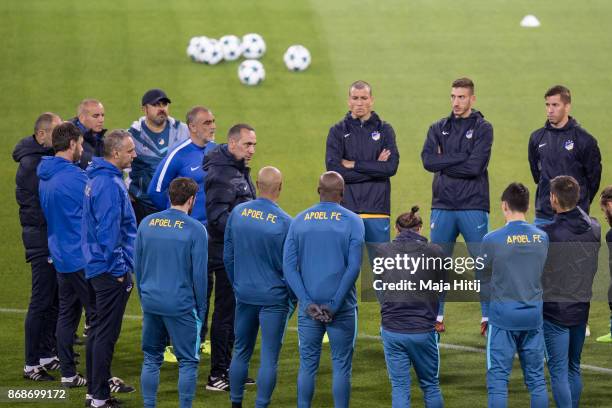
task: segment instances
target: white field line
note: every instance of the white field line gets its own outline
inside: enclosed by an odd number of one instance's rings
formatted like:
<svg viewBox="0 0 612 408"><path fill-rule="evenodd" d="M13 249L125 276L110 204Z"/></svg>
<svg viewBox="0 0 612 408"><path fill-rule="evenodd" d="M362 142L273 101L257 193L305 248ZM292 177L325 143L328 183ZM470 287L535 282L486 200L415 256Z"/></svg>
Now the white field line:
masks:
<svg viewBox="0 0 612 408"><path fill-rule="evenodd" d="M444 343L440 343L438 347L445 349L465 352L480 353L485 353L487 349L483 348ZM581 368L585 370L611 375L612 375L612 369L608 368L584 364L581 364ZM0 308L0 313L19 314L24 314L28 311L23 309ZM377 335L371 335L363 333L358 334L358 339L379 341L382 339ZM132 315L126 314L123 319L132 320L139 320L143 317L139 315ZM289 327L288 329L295 332L297 331L297 327ZM516 354L514 358L518 358Z"/></svg>

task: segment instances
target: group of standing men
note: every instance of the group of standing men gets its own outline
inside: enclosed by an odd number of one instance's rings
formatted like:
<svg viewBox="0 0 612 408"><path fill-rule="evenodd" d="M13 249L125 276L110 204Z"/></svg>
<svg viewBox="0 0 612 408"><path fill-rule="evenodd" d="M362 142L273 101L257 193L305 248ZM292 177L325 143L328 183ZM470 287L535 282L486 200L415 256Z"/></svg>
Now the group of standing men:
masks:
<svg viewBox="0 0 612 408"><path fill-rule="evenodd" d="M187 114L187 126L168 116L169 98L160 90L151 90L142 97L144 117L134 123L128 132L114 131L105 136L99 118L95 128L79 116L75 124L61 123L57 115L45 114L37 122L35 135L22 141L14 153L19 164L17 194L22 216L39 198L32 173L52 142L56 157L43 160L37 173L41 180L40 199L47 223L38 211L37 229L23 216L25 251L33 270L33 294L26 324L26 376L48 375L43 367L53 355L48 325L41 312L40 302L52 302L56 269L60 288L76 300L60 302L60 321L57 326L58 349L63 380L83 382L74 369L71 344L83 304L91 320L87 365L92 406L118 406L107 392L113 348L119 334L123 312L132 286L130 271L135 271L144 314L142 391L146 406L155 406L160 367L168 338L172 342L179 364L179 395L182 406L190 406L194 395L200 343L208 311L208 299L215 281L215 309L211 326L212 362L207 389L230 391L232 406L240 406L259 326L262 331L262 363L258 377L257 407L268 406L276 380L276 368L287 319L297 297L300 368L298 379L298 407L311 406L324 333L329 335L334 373L333 392L336 407L349 405L351 366L357 323L356 281L360 269L362 244L390 242L390 179L396 172L400 161L393 128L373 111L372 88L359 80L350 86L347 117L332 127L327 138L326 171L319 180L320 203L291 218L276 205L283 184L279 169L264 167L257 176L258 199L248 164L256 149L255 129L243 123L230 128L227 145L214 144L215 118L209 110L198 105ZM493 141L493 127L475 109L474 83L465 77L453 82L451 93L452 113L431 126L421 155L425 169L434 173L431 225L432 241L441 245L443 253L450 254L460 232L474 255L488 231L489 193L487 168ZM599 187L601 167L598 143L569 116L571 98L568 89L557 85L545 94L548 118L545 127L533 133L529 145L529 159L538 190L536 194L537 224L572 211L584 219ZM392 353L405 341L420 341L420 358L430 355L426 371L417 369L429 406L443 405L437 381L437 333L444 330L442 301L427 309L428 322L416 324L397 307L383 308L383 339L395 404L409 398L409 374L400 368L405 356ZM543 329L495 325L495 292L508 277L492 260L491 295L482 302L481 332L488 335L488 348L493 354L503 337L504 356L519 345L513 332ZM507 359L493 359L487 363L491 406L503 405L503 386L508 374ZM549 206L550 181L560 175L572 176L581 199ZM524 214L529 201L523 185L511 185L502 196L504 214ZM423 241L415 211L398 217L396 228L400 240ZM70 172L71 189L64 192L54 174ZM587 324L583 317L570 323L553 320L556 330ZM121 172L131 166L129 189L125 188ZM89 164L87 175L70 163ZM168 270L175 271L176 281L168 281ZM47 237L52 263L47 261ZM88 99L84 105L102 104ZM20 183L27 173L29 185ZM24 146L34 150L24 155Z"/></svg>

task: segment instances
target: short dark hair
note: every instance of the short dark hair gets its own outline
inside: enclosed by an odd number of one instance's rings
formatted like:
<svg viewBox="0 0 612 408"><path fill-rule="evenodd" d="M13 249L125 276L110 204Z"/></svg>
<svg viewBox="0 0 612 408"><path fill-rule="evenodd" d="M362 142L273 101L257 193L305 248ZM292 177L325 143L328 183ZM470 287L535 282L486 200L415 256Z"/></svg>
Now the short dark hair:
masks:
<svg viewBox="0 0 612 408"><path fill-rule="evenodd" d="M186 124L188 125L194 122L195 119L198 113L204 112L205 113L209 113L210 111L209 109L203 106L194 106L186 115Z"/></svg>
<svg viewBox="0 0 612 408"><path fill-rule="evenodd" d="M521 183L517 182L513 182L504 190L501 197L501 201L506 202L508 206L511 211L516 212L526 213L528 209L529 205L529 191L527 187Z"/></svg>
<svg viewBox="0 0 612 408"><path fill-rule="evenodd" d="M406 212L399 215L396 220L396 227L401 231L412 229L416 229L420 228L423 224L422 218L416 213L420 210L418 206L413 206L410 211L411 212Z"/></svg>
<svg viewBox="0 0 612 408"><path fill-rule="evenodd" d="M185 177L178 177L171 182L169 188L169 195L170 201L172 205L183 205L187 202L189 198L195 196L198 190L198 185L193 179Z"/></svg>
<svg viewBox="0 0 612 408"><path fill-rule="evenodd" d="M580 195L580 187L577 181L571 176L562 175L556 177L550 181L550 191L557 199L560 206L565 209L572 209L577 205Z"/></svg>
<svg viewBox="0 0 612 408"><path fill-rule="evenodd" d="M356 89L359 90L364 89L368 89L370 97L372 94L372 89L371 85L367 82L362 80L357 80L350 85L349 90L349 96L352 89Z"/></svg>
<svg viewBox="0 0 612 408"><path fill-rule="evenodd" d="M70 122L63 122L54 128L52 135L52 146L55 153L66 151L70 148L70 142L73 141L78 142L79 138L83 137L81 132L77 126Z"/></svg>
<svg viewBox="0 0 612 408"><path fill-rule="evenodd" d="M42 114L36 119L34 126L34 133L36 133L40 130L44 128L48 128L55 118L59 118L60 117L56 114L51 112L46 112Z"/></svg>
<svg viewBox="0 0 612 408"><path fill-rule="evenodd" d="M120 150L126 138L132 136L127 130L121 129L116 129L105 135L104 140L104 158L111 158L114 151Z"/></svg>
<svg viewBox="0 0 612 408"><path fill-rule="evenodd" d="M474 83L471 79L466 77L462 77L457 79L452 82L452 88L465 88L470 89L472 95L474 92L475 88Z"/></svg>
<svg viewBox="0 0 612 408"><path fill-rule="evenodd" d="M601 195L600 201L601 205L607 205L607 203L612 202L612 185L608 185L602 190Z"/></svg>
<svg viewBox="0 0 612 408"><path fill-rule="evenodd" d="M547 90L544 96L545 99L552 96L556 95L560 95L561 100L565 104L571 103L571 91L566 87L562 85L556 85Z"/></svg>
<svg viewBox="0 0 612 408"><path fill-rule="evenodd" d="M249 131L254 131L255 129L251 126L247 124L241 123L233 125L229 130L228 133L228 142L230 139L236 141L240 140L240 135L242 130L245 129Z"/></svg>

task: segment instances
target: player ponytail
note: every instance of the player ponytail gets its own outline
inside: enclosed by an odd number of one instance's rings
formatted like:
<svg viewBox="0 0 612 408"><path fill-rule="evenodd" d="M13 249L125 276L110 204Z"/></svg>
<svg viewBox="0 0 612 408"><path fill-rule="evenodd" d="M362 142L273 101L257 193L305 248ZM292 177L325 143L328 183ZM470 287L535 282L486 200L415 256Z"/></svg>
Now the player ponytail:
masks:
<svg viewBox="0 0 612 408"><path fill-rule="evenodd" d="M410 211L411 212L406 212L399 215L396 220L396 226L399 231L412 230L416 231L422 227L423 223L422 218L416 213L420 210L418 206L413 206Z"/></svg>

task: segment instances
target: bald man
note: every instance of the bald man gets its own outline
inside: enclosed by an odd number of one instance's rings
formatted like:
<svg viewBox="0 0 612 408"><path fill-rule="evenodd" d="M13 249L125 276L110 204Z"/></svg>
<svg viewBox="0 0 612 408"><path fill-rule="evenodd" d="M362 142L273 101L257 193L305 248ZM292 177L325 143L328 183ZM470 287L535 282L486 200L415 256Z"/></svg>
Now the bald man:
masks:
<svg viewBox="0 0 612 408"><path fill-rule="evenodd" d="M105 116L105 112L104 107L101 102L95 99L85 99L77 106L77 116L69 120L79 128L83 135L83 151L78 166L85 170L92 161L93 156L99 157L103 156L103 146L104 136L107 130L104 128Z"/></svg>
<svg viewBox="0 0 612 408"><path fill-rule="evenodd" d="M340 205L344 192L344 181L341 174L331 171L320 176L318 191L320 203L298 214L291 224L284 247L283 268L288 283L299 301L298 326L300 361L297 389L299 408L311 407L320 356L323 336L327 333L331 348L333 375L333 397L336 408L349 407L351 380L352 359L357 327L357 303L355 283L359 274L365 232L363 222L358 215Z"/></svg>
<svg viewBox="0 0 612 408"><path fill-rule="evenodd" d="M257 378L258 385L257 389L256 408L263 408L269 405L276 381L277 365L289 309L289 291L284 278L282 266L283 245L292 219L277 204L282 185L282 175L278 169L269 166L261 169L258 174L256 184L259 198L238 205L231 212L226 225L224 240L224 264L236 298L235 326L235 345L230 367L230 396L233 407L242 407L245 380L248 372L249 362L253 352L259 328L262 332L260 366Z"/></svg>

